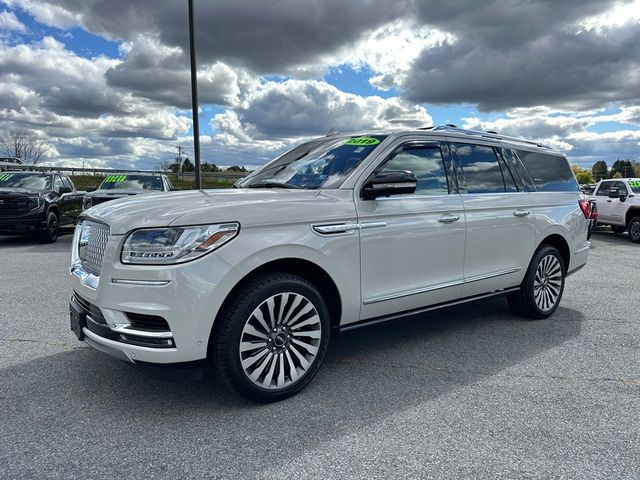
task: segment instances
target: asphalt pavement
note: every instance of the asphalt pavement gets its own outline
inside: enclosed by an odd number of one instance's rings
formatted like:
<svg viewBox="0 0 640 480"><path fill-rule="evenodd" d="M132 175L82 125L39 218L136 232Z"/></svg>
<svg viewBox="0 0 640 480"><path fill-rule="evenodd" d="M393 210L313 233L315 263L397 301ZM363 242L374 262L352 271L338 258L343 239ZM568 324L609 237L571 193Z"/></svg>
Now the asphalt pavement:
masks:
<svg viewBox="0 0 640 480"><path fill-rule="evenodd" d="M551 319L531 323L512 316L504 299L493 299L347 333L332 340L324 366L309 387L292 399L269 405L252 405L224 391L212 377L197 382L169 383L148 378L132 368L78 342L69 330L67 306L71 288L67 273L71 235L62 236L57 244L44 245L28 238L0 238L0 479L124 478L351 479L499 478L640 479L640 245L631 244L625 236L604 231L594 234L588 266L569 278L561 306Z"/></svg>

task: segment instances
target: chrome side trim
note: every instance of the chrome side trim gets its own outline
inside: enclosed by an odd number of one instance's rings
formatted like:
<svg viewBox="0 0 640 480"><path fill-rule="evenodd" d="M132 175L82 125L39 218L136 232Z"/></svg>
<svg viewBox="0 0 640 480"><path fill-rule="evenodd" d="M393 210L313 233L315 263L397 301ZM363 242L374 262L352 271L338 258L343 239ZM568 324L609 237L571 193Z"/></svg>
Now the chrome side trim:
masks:
<svg viewBox="0 0 640 480"><path fill-rule="evenodd" d="M451 287L474 282L509 274L522 270L522 267L514 268L471 277L467 279L440 284L388 295L365 299L362 303L366 305L413 295L420 294Z"/></svg>
<svg viewBox="0 0 640 480"><path fill-rule="evenodd" d="M460 285L465 284L463 280L456 281L440 284L430 286L403 292L399 293L370 298L363 301L363 304L367 305L370 304L404 297L428 292L451 287Z"/></svg>
<svg viewBox="0 0 640 480"><path fill-rule="evenodd" d="M352 234L354 231L358 230L382 227L386 226L388 222L353 223L349 222L347 223L331 224L327 225L323 224L316 225L312 225L312 229L317 233L325 235L330 234Z"/></svg>
<svg viewBox="0 0 640 480"><path fill-rule="evenodd" d="M136 280L124 279L112 278L111 282L114 284L130 285L141 286L163 286L167 285L172 281L168 280Z"/></svg>
<svg viewBox="0 0 640 480"><path fill-rule="evenodd" d="M591 243L589 242L587 242L587 245L579 249L574 251L575 256L576 255L584 252L585 251L589 250Z"/></svg>
<svg viewBox="0 0 640 480"><path fill-rule="evenodd" d="M408 311L398 313L387 316L370 319L367 319L340 327L338 331L343 332L352 330L405 317L416 315L439 309L458 305L483 299L501 295L513 292L520 290L520 287L512 287L493 291L486 294L484 294L444 303Z"/></svg>
<svg viewBox="0 0 640 480"><path fill-rule="evenodd" d="M520 271L523 267L518 267L516 268L508 269L490 273L476 276L465 279L464 283L470 283L487 279L496 277L513 273Z"/></svg>

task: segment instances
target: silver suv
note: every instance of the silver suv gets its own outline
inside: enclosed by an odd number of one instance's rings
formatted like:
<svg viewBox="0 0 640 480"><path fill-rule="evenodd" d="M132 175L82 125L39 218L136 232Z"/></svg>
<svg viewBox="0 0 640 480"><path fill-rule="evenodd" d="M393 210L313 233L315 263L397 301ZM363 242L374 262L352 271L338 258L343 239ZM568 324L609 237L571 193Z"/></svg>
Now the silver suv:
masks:
<svg viewBox="0 0 640 480"><path fill-rule="evenodd" d="M566 276L586 265L589 201L583 198L566 158L540 144L490 133L441 127L427 129L331 135L309 141L287 152L245 178L233 189L150 194L129 201L117 200L88 209L76 229L70 269L72 277L71 326L79 338L95 348L141 367L162 367L185 373L185 368L213 364L223 381L241 394L262 401L276 400L296 393L311 381L322 363L332 331L346 330L447 306L504 294L514 312L532 320L550 317L561 300Z"/></svg>

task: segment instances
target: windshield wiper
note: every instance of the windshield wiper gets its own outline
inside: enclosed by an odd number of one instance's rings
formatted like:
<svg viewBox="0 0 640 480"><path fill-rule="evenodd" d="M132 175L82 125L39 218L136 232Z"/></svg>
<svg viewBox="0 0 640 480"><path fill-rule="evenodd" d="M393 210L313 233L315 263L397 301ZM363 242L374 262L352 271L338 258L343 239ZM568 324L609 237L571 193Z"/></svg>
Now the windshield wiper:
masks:
<svg viewBox="0 0 640 480"><path fill-rule="evenodd" d="M295 185L287 183L278 182L272 181L264 181L266 182L255 183L257 184L248 185L247 188L275 188L296 189L301 189L302 187Z"/></svg>

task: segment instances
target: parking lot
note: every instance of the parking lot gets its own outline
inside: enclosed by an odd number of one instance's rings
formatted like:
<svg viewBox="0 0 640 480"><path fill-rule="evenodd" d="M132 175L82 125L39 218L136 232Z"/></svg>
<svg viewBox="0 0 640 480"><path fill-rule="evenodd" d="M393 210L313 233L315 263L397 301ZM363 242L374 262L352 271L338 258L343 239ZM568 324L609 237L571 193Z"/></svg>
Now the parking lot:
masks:
<svg viewBox="0 0 640 480"><path fill-rule="evenodd" d="M67 304L70 292L67 270L71 236L64 234L56 244L43 245L27 238L0 238L2 269L0 279L0 396L2 403L0 446L0 477L5 478L373 478L640 478L640 470L640 246L606 230L594 234L588 266L568 279L563 302L552 319L531 323L512 316L503 298L457 307L415 318L346 333L332 340L326 362L315 381L299 395L274 405L247 404L217 387L214 378L190 383L166 383L145 377L127 365L84 346L69 331Z"/></svg>

